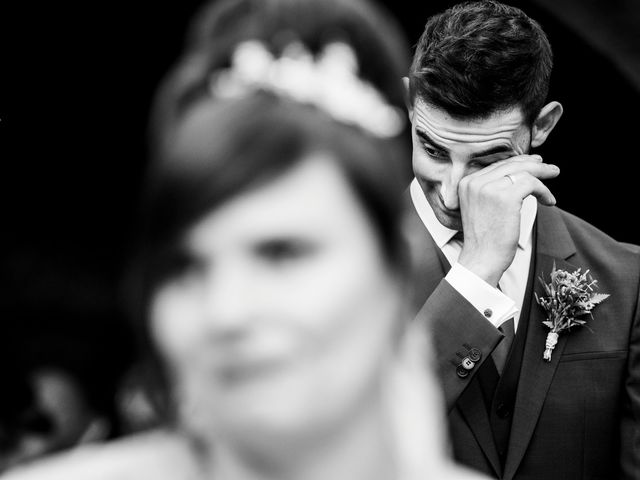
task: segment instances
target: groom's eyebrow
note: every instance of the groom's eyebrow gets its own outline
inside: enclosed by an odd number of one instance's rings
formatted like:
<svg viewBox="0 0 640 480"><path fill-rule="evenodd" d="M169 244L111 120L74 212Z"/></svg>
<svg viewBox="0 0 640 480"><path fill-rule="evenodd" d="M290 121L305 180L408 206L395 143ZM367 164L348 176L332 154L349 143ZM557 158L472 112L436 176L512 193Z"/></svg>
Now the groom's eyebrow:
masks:
<svg viewBox="0 0 640 480"><path fill-rule="evenodd" d="M512 147L507 145L503 145L487 149L483 151L472 154L472 157L475 158L505 153L514 153Z"/></svg>
<svg viewBox="0 0 640 480"><path fill-rule="evenodd" d="M439 144L435 141L424 131L418 128L416 128L416 134L422 141L427 143L429 144L434 148L443 152L448 152L447 148Z"/></svg>
<svg viewBox="0 0 640 480"><path fill-rule="evenodd" d="M474 153L470 156L473 158L476 158L506 153L513 154L513 148L509 145L501 145L499 146L495 146L479 152ZM424 131L416 127L416 135L424 142L430 144L433 148L441 151L447 154L448 149L437 142Z"/></svg>

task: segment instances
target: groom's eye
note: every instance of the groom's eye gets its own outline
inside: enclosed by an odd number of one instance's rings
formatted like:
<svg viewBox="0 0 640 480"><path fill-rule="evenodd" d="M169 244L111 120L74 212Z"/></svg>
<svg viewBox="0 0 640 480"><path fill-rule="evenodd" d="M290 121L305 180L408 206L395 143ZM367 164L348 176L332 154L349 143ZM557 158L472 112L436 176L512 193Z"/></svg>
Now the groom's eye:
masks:
<svg viewBox="0 0 640 480"><path fill-rule="evenodd" d="M508 159L513 155L511 154L503 153L497 154L486 157L483 157L472 160L469 165L476 168L481 169L491 165L499 161Z"/></svg>
<svg viewBox="0 0 640 480"><path fill-rule="evenodd" d="M436 149L426 144L423 144L423 149L427 155L435 159L443 160L448 158L447 154L444 151Z"/></svg>
<svg viewBox="0 0 640 480"><path fill-rule="evenodd" d="M477 169L481 169L486 167L494 163L494 160L475 160L468 163L469 167Z"/></svg>

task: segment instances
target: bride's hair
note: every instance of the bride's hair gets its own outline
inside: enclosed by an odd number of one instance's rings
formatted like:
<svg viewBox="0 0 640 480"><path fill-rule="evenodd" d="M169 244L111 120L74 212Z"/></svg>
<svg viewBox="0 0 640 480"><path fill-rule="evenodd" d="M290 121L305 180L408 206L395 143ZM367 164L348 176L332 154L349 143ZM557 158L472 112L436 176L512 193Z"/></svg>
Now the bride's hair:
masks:
<svg viewBox="0 0 640 480"><path fill-rule="evenodd" d="M391 13L374 1L356 0L213 0L203 5L194 17L188 28L182 52L160 83L153 101L149 125L150 149L153 157L153 149L160 145L179 118L192 103L210 95L210 80L214 72L231 67L233 53L238 44L250 40L260 41L275 57L280 57L287 46L296 41L304 45L313 55L317 55L326 45L335 42L343 42L352 48L359 63L359 76L374 87L392 107L405 112L407 94L401 78L408 74L410 63L410 46L400 25ZM399 167L408 180L413 177L410 154ZM406 121L404 131L399 137L410 148L410 126Z"/></svg>

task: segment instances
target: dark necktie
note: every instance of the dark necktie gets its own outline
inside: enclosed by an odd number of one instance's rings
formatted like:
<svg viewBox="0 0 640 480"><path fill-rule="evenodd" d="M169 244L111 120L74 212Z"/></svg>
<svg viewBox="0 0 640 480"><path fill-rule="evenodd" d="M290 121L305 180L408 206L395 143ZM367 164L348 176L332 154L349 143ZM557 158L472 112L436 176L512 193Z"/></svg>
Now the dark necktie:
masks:
<svg viewBox="0 0 640 480"><path fill-rule="evenodd" d="M502 375L503 371L511 345L515 336L514 319L513 317L501 323L499 329L505 336L493 351L492 356L499 375Z"/></svg>

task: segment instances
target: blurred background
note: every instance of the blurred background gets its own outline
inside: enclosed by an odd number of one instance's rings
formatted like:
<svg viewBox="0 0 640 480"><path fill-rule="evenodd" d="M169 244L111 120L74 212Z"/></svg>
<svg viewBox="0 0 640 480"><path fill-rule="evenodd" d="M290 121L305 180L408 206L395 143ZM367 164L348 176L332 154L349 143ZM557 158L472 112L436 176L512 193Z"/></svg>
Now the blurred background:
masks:
<svg viewBox="0 0 640 480"><path fill-rule="evenodd" d="M143 0L135 2L43 2L4 2L0 9L1 70L0 77L0 114L2 290L0 296L3 396L0 415L8 416L36 390L34 373L55 367L70 376L93 418L111 418L118 402L113 393L128 377L134 356L125 319L119 304L117 288L132 231L139 184L145 164L145 138L148 109L157 83L178 55L189 19L203 3L193 0L159 3ZM541 23L550 36L556 60L550 97L564 104L565 115L540 154L563 169L560 177L550 183L561 207L591 222L618 240L640 244L636 140L640 131L640 2L633 0L525 0L506 2L522 8ZM383 2L403 27L411 46L417 41L427 16L455 3L444 1L390 1ZM53 428L46 420L30 417L23 421L44 431ZM110 426L108 435L116 435L123 427Z"/></svg>

